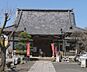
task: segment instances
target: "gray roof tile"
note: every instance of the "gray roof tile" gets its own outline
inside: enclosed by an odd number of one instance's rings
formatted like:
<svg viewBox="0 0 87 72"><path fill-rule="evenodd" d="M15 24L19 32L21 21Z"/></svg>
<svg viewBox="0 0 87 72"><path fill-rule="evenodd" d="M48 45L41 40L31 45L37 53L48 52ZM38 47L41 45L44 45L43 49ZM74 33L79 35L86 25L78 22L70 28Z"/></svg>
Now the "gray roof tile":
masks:
<svg viewBox="0 0 87 72"><path fill-rule="evenodd" d="M24 28L26 28L26 31L30 34L34 34L47 35L58 34L62 31L60 31L61 29L65 32L69 31L71 26L74 27L73 29L77 28L76 27L74 14L72 8L71 10L67 9L69 10L62 10L64 9L60 10L52 10L42 9L44 10L38 9L18 9L17 12L17 14L18 12L17 17L14 24L17 24L18 26L17 31L24 31Z"/></svg>
<svg viewBox="0 0 87 72"><path fill-rule="evenodd" d="M75 25L74 22L73 17L74 17L72 13L74 11L70 10L32 10L34 9L29 10L23 9L25 10L19 9L18 10L18 14L21 10L23 12L22 15L19 25L17 31L23 31L25 27L26 29L26 31L30 34L46 34L44 35L53 34L59 34L60 32L61 27L63 31L68 31L70 27ZM19 13L18 16L20 15Z"/></svg>

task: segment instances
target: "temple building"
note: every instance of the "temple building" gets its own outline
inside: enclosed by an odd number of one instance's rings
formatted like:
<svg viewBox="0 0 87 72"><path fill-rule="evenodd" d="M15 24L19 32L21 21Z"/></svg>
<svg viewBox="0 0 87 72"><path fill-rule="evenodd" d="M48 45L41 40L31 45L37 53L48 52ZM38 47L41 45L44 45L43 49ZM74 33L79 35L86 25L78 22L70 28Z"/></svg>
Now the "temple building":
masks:
<svg viewBox="0 0 87 72"><path fill-rule="evenodd" d="M6 28L5 31L12 31L14 28L15 27L17 28L16 31L17 32L25 31L26 32L32 36L32 43L34 50L35 51L31 54L34 56L39 56L40 53L38 52L42 51L43 52L43 56L47 57L51 57L53 54L51 53L53 53L51 44L54 43L54 47L58 48L57 49L57 51L61 51L66 52L67 50L70 51L68 50L73 50L73 49L68 41L69 41L69 37L68 37L71 32L76 31L82 31L84 30L76 26L75 17L73 10L74 9L17 9L15 22L14 23L12 26Z"/></svg>

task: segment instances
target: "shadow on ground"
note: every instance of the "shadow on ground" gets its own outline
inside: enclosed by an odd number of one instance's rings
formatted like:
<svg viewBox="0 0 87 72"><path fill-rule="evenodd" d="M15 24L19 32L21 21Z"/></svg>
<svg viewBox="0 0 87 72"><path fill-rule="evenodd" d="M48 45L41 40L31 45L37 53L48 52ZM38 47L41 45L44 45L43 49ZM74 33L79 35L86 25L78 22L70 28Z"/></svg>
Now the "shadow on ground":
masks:
<svg viewBox="0 0 87 72"><path fill-rule="evenodd" d="M6 69L6 71L4 72L28 72L28 71L35 62L36 61L28 61L27 63L15 65L17 66L14 68Z"/></svg>

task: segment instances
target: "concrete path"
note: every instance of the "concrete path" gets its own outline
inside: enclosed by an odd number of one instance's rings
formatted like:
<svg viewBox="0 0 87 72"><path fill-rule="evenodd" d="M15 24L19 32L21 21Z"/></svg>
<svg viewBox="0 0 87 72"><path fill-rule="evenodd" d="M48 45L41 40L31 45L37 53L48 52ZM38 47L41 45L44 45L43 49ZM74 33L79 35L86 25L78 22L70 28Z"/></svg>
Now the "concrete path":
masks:
<svg viewBox="0 0 87 72"><path fill-rule="evenodd" d="M54 67L51 61L36 61L36 63L32 66L28 72L56 72Z"/></svg>
<svg viewBox="0 0 87 72"><path fill-rule="evenodd" d="M55 68L56 72L87 72L87 68L81 68L80 65L79 65L76 63L61 63L63 62L59 63L54 62L53 64Z"/></svg>

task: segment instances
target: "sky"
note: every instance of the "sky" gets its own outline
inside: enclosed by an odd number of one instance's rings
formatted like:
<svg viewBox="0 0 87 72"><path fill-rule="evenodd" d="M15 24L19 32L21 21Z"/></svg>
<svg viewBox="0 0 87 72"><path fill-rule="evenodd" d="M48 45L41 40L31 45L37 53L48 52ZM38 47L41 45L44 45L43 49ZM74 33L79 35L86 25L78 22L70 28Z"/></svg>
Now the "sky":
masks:
<svg viewBox="0 0 87 72"><path fill-rule="evenodd" d="M10 13L9 11L11 11L11 17L10 15L11 20L7 23L7 26L12 25L14 21L16 10L18 8L27 9L25 8L30 9L73 9L73 10L75 14L76 25L79 27L83 28L87 27L87 21L86 23L87 17L87 13L86 15L87 11L87 7L86 9L87 5L87 0L0 0L0 27L2 25L4 18L3 20L4 16L4 12L6 11Z"/></svg>

